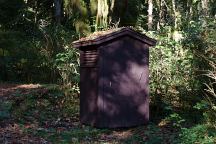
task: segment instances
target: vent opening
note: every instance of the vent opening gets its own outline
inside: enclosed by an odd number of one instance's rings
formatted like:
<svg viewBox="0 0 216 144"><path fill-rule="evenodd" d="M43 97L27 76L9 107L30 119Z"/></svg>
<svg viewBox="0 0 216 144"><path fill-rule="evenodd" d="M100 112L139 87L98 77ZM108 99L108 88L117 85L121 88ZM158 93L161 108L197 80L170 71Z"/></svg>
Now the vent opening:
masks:
<svg viewBox="0 0 216 144"><path fill-rule="evenodd" d="M94 50L86 50L81 52L81 67L96 67L98 63L98 50L96 49Z"/></svg>

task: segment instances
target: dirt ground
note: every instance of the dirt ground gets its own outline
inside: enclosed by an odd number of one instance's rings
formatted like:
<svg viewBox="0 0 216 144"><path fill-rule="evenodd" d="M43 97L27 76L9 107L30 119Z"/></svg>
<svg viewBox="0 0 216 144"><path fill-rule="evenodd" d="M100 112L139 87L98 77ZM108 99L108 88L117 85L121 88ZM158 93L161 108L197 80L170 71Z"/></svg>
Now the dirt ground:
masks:
<svg viewBox="0 0 216 144"><path fill-rule="evenodd" d="M8 119L0 119L0 143L5 144L18 144L37 143L46 143L46 141L44 139L37 137L32 136L24 133L24 129L15 121L11 118L6 118ZM24 94L27 93L28 93L32 90L30 89L35 89L40 88L40 85L38 84L14 84L0 83L0 102L2 103L13 98L14 94L18 91L19 91ZM1 106L0 108L0 113L1 111Z"/></svg>
<svg viewBox="0 0 216 144"><path fill-rule="evenodd" d="M44 139L43 138L34 136L25 132L26 129L38 129L36 125L30 123L28 124L20 125L16 120L12 119L4 119L0 121L0 143L5 144L23 144L34 143L38 144L51 143ZM40 90L42 89L40 84L6 84L8 83L1 84L0 82L0 102L3 102L12 99L18 91L22 95L28 94L29 93L33 90ZM122 139L129 136L131 133L128 131L113 131L113 133L111 134L101 134L101 135L100 139L103 140L107 141L111 141L114 139ZM62 127L57 129L61 131L65 129ZM0 111L1 113L1 108Z"/></svg>
<svg viewBox="0 0 216 144"><path fill-rule="evenodd" d="M0 83L0 99L8 98L9 97L15 93L13 92L17 92L15 91L20 90L24 92L24 93L30 91L32 89L40 88L42 86L38 84L14 84Z"/></svg>
<svg viewBox="0 0 216 144"><path fill-rule="evenodd" d="M51 121L53 120L43 122L47 124L43 126L31 122L25 121L24 123L20 123L20 121L11 117L7 118L1 119L1 115L0 117L0 144L38 144L61 143L105 143L109 144L116 143L133 143L137 144L141 143L145 141L149 141L150 143L156 140L156 142L162 139L168 144L170 143L169 136L173 132L166 128L159 128L151 125L128 129L118 130L99 130L92 128L86 127L80 124L78 118L74 121L63 122L59 121ZM18 93L24 95L29 93L33 91L36 93L40 93L44 91L46 92L46 88L43 87L39 84L14 84L0 83L0 102L2 103L10 100L15 98ZM41 136L38 136L39 131L43 131L41 132L46 133ZM0 115L2 110L0 104ZM50 129L54 129L54 131L50 131ZM49 141L53 139L53 141Z"/></svg>

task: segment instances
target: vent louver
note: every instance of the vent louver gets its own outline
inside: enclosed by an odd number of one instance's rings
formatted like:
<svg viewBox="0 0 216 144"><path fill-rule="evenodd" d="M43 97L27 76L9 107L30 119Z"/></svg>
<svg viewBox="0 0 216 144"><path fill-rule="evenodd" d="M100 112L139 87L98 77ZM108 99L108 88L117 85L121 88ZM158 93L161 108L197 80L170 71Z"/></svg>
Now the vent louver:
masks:
<svg viewBox="0 0 216 144"><path fill-rule="evenodd" d="M81 61L81 66L84 67L96 67L98 62L98 50L96 49L94 50L88 50L82 51L81 58L82 56Z"/></svg>

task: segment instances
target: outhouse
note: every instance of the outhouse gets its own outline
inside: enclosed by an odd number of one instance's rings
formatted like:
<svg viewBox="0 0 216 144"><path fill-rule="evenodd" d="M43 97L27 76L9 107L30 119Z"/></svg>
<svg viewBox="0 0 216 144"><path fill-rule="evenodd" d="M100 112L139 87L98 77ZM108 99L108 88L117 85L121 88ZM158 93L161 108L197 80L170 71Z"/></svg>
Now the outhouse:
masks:
<svg viewBox="0 0 216 144"><path fill-rule="evenodd" d="M156 45L156 40L150 38L128 27L123 27L93 34L88 37L80 39L80 40L73 42L73 46L80 49L80 119L81 123L101 128L130 127L148 123L149 117L149 67L149 47Z"/></svg>

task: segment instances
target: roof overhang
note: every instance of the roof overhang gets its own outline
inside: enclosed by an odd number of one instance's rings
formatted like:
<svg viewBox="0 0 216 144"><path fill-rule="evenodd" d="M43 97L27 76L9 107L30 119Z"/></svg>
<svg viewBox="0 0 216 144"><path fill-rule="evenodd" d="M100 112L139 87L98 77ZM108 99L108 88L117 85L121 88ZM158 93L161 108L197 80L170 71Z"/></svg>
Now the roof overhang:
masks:
<svg viewBox="0 0 216 144"><path fill-rule="evenodd" d="M155 46L157 41L154 39L150 38L144 34L138 32L132 29L127 27L124 27L120 29L120 30L112 32L111 33L102 35L92 39L91 38L86 40L85 39L83 40L74 41L72 44L74 48L84 47L94 45L99 45L108 41L110 41L119 37L126 36L128 36L138 40L149 45L150 46Z"/></svg>

